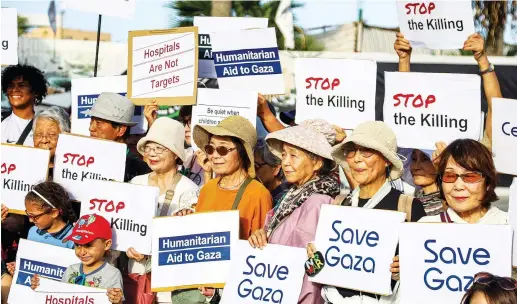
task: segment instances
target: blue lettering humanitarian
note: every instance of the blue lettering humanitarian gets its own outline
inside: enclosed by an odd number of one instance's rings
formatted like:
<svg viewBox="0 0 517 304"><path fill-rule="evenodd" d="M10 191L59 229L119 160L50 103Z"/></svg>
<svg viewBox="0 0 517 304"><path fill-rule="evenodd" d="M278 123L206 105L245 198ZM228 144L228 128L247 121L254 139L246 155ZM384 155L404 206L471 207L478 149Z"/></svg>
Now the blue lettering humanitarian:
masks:
<svg viewBox="0 0 517 304"><path fill-rule="evenodd" d="M480 266L487 266L490 262L490 254L487 249L483 248L472 249L472 247L466 248L455 247L457 248L448 247L436 248L440 250L434 250L432 247L438 246L436 239L430 239L425 241L424 246L425 250L430 254L430 257L426 257L424 262L432 265L426 271L423 278L426 287L434 291L440 290L444 287L453 292L465 292L471 285L473 281L473 273L468 275L460 274L444 274L440 267L439 263L458 265L468 265L473 263Z"/></svg>
<svg viewBox="0 0 517 304"><path fill-rule="evenodd" d="M506 122L502 124L502 128L501 128L504 135L509 136L517 137L517 127L515 126L510 126L510 122Z"/></svg>
<svg viewBox="0 0 517 304"><path fill-rule="evenodd" d="M375 260L371 257L365 257L358 255L353 256L347 253L341 253L339 246L330 246L325 253L325 259L327 264L331 267L341 266L344 269L358 271L363 271L367 273L375 273ZM333 242L361 246L366 246L372 248L377 246L380 239L379 234L375 231L371 231L348 228L341 229L339 226L343 221L337 220L332 223L332 230L336 236L329 238L329 242Z"/></svg>
<svg viewBox="0 0 517 304"><path fill-rule="evenodd" d="M261 75L282 74L279 55L277 46L273 48L248 49L229 51L213 52L214 63L216 72L218 78L228 77L249 76Z"/></svg>
<svg viewBox="0 0 517 304"><path fill-rule="evenodd" d="M20 264L21 266L18 273L18 277L16 283L20 285L31 286L31 281L32 275L37 274L42 277L60 281L65 272L67 267L63 267L38 261L31 260L20 258Z"/></svg>
<svg viewBox="0 0 517 304"><path fill-rule="evenodd" d="M77 119L87 119L91 118L90 115L83 114L84 111L89 110L92 108L97 99L100 94L92 94L88 95L78 95L77 99L78 111L77 115L78 115ZM141 106L135 106L134 116L141 116L143 107ZM127 93L123 92L125 93L117 93L122 96L126 96Z"/></svg>
<svg viewBox="0 0 517 304"><path fill-rule="evenodd" d="M282 303L283 295L283 291L280 289L275 289L276 281L282 281L286 280L289 274L288 266L267 264L261 262L254 265L253 262L256 257L253 255L249 255L246 260L247 269L242 273L247 277L241 281L238 286L238 293L239 297L246 299L250 298L257 301L277 303ZM268 285L266 286L262 286L254 283L254 279L257 283L257 278L264 278L268 280L260 280Z"/></svg>

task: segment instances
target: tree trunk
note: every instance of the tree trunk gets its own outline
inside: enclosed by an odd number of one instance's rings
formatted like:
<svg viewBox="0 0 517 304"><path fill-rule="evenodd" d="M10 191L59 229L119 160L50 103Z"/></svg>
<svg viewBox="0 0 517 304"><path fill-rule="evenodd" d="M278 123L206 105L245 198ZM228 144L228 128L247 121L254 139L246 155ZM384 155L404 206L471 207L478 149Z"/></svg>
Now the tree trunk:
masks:
<svg viewBox="0 0 517 304"><path fill-rule="evenodd" d="M232 1L230 0L212 0L212 4L211 13L212 16L221 17L230 17L231 15L232 5Z"/></svg>
<svg viewBox="0 0 517 304"><path fill-rule="evenodd" d="M501 56L503 55L504 45L504 36L503 38L504 32L504 28L502 29L495 30L494 35L494 43L492 44L487 44L486 47L487 55L497 56Z"/></svg>

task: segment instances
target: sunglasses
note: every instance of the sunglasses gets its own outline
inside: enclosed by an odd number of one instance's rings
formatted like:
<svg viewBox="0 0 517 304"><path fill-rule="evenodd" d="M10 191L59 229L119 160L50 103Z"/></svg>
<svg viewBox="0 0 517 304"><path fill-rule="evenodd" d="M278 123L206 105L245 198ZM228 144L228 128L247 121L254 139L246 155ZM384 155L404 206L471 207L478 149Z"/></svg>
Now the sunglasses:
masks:
<svg viewBox="0 0 517 304"><path fill-rule="evenodd" d="M489 285L493 283L494 281L498 283L499 287L507 291L512 291L517 289L517 282L515 279L507 277L501 277L485 272L479 272L481 273L477 273L474 277L474 283L478 283L484 285ZM464 304L466 300L466 298L468 294L466 294L463 299L461 303Z"/></svg>
<svg viewBox="0 0 517 304"><path fill-rule="evenodd" d="M230 152L237 149L236 147L232 148L228 148L223 146L218 146L216 147L212 145L209 144L204 147L206 154L211 155L216 151L217 151L218 155L223 156L225 156Z"/></svg>
<svg viewBox="0 0 517 304"><path fill-rule="evenodd" d="M367 158L371 157L374 153L375 151L371 149L362 147L349 147L351 148L346 148L344 151L345 156L348 158L353 158L358 150L361 155L361 156Z"/></svg>
<svg viewBox="0 0 517 304"><path fill-rule="evenodd" d="M455 183L459 176L465 183L476 183L481 181L484 176L483 174L478 172L474 172L462 174L457 174L453 172L445 172L442 176L441 178L443 182L448 183Z"/></svg>
<svg viewBox="0 0 517 304"><path fill-rule="evenodd" d="M30 219L34 222L38 220L41 216L48 214L53 211L51 210L53 209L50 209L46 211L37 215L33 215L29 214L26 210L25 212L26 214L29 218Z"/></svg>

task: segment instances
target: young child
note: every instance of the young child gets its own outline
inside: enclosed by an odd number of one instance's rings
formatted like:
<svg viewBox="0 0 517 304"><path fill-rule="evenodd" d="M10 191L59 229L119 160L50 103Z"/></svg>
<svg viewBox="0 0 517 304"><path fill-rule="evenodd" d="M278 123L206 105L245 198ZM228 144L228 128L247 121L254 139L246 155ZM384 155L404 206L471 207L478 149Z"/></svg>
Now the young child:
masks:
<svg viewBox="0 0 517 304"><path fill-rule="evenodd" d="M107 295L111 303L120 303L124 300L123 295L123 281L122 276L119 270L111 265L104 259L111 247L112 243L112 232L109 222L101 216L96 214L82 216L75 225L72 232L64 241L70 240L75 243L75 254L82 262L68 267L62 279L63 282L99 288L107 289ZM39 279L37 275L33 275L31 282L31 287L34 291L39 285Z"/></svg>

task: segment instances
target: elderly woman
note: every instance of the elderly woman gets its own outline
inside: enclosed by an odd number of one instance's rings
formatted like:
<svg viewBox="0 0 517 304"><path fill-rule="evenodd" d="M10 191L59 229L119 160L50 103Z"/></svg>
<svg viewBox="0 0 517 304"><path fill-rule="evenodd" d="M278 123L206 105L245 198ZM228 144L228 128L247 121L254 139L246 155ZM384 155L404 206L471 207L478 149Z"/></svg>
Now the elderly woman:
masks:
<svg viewBox="0 0 517 304"><path fill-rule="evenodd" d="M35 114L33 126L33 131L34 147L50 150L49 175L49 180L52 180L53 175L54 159L55 151L57 146L58 138L60 133L70 132L70 118L66 111L59 107L53 106Z"/></svg>
<svg viewBox="0 0 517 304"><path fill-rule="evenodd" d="M331 125L322 120L307 120L296 126L271 133L265 138L274 154L282 159L282 168L288 181L292 186L275 209L271 211L263 229L256 230L249 240L250 246L262 248L268 243L303 248L306 244L314 239L321 206L325 204L330 204L340 192L340 187L338 181L331 173L335 166L331 153L331 145L335 143L336 132ZM309 282L305 275L301 293L299 297L298 303L323 303L320 294L320 285Z"/></svg>

